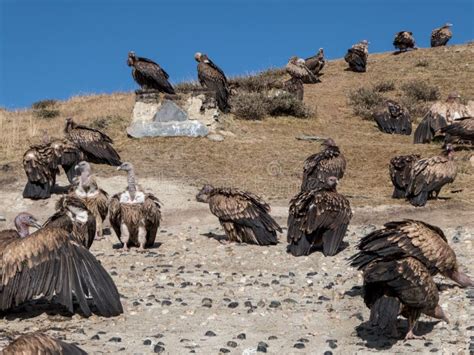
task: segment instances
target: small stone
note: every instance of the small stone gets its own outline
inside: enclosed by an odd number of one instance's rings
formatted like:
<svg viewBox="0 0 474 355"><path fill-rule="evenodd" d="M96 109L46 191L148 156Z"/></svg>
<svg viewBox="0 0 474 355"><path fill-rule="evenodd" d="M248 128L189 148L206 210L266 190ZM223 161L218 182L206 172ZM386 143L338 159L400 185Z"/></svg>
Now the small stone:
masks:
<svg viewBox="0 0 474 355"><path fill-rule="evenodd" d="M332 355L334 354L330 351L325 351L323 355Z"/></svg>
<svg viewBox="0 0 474 355"><path fill-rule="evenodd" d="M274 340L278 339L277 336L272 335L268 337L268 340Z"/></svg>
<svg viewBox="0 0 474 355"><path fill-rule="evenodd" d="M206 336L211 337L216 336L216 332L215 334L214 332L210 330L206 332L205 335Z"/></svg>
<svg viewBox="0 0 474 355"><path fill-rule="evenodd" d="M239 303L237 302L232 302L228 304L228 307L233 309L234 308L238 307Z"/></svg>
<svg viewBox="0 0 474 355"><path fill-rule="evenodd" d="M119 337L113 337L109 339L109 342L120 342L123 340Z"/></svg>
<svg viewBox="0 0 474 355"><path fill-rule="evenodd" d="M251 302L252 301L245 301L244 304L245 307L249 307L252 308L253 306Z"/></svg>
<svg viewBox="0 0 474 355"><path fill-rule="evenodd" d="M159 339L164 337L164 335L160 333L157 334L152 337Z"/></svg>
<svg viewBox="0 0 474 355"><path fill-rule="evenodd" d="M154 347L153 351L155 352L153 353L162 353L166 350L165 349L162 345L158 344L157 343Z"/></svg>
<svg viewBox="0 0 474 355"><path fill-rule="evenodd" d="M228 353L231 351L228 349L224 348L220 348L219 351L221 353Z"/></svg>
<svg viewBox="0 0 474 355"><path fill-rule="evenodd" d="M146 339L143 341L143 345L151 345L152 343L150 339Z"/></svg>
<svg viewBox="0 0 474 355"><path fill-rule="evenodd" d="M137 306L141 304L139 303L141 302L135 301L131 304L134 306Z"/></svg>
<svg viewBox="0 0 474 355"><path fill-rule="evenodd" d="M266 344L267 343L259 342L257 346L257 347L256 351L258 352L262 352L267 353L267 349L268 345Z"/></svg>
<svg viewBox="0 0 474 355"><path fill-rule="evenodd" d="M224 139L224 137L222 135L218 134L211 134L207 135L207 138L212 141L219 142L223 141Z"/></svg>
<svg viewBox="0 0 474 355"><path fill-rule="evenodd" d="M211 308L212 306L212 299L208 298L203 298L202 301L202 306L204 307Z"/></svg>
<svg viewBox="0 0 474 355"><path fill-rule="evenodd" d="M228 341L227 343L227 347L228 346L232 348L235 348L239 345L234 341Z"/></svg>
<svg viewBox="0 0 474 355"><path fill-rule="evenodd" d="M281 303L278 301L272 301L269 306L271 308L277 308L281 306Z"/></svg>
<svg viewBox="0 0 474 355"><path fill-rule="evenodd" d="M324 296L320 296L319 295L318 300L325 301L326 301L330 300L330 299Z"/></svg>
<svg viewBox="0 0 474 355"><path fill-rule="evenodd" d="M245 333L241 333L238 335L237 336L238 339L242 340L246 339L246 335Z"/></svg>
<svg viewBox="0 0 474 355"><path fill-rule="evenodd" d="M319 273L315 272L310 272L306 274L307 277L311 277L316 275Z"/></svg>
<svg viewBox="0 0 474 355"><path fill-rule="evenodd" d="M303 343L295 343L293 347L298 349L302 349L305 348L305 344Z"/></svg>
<svg viewBox="0 0 474 355"><path fill-rule="evenodd" d="M297 304L298 302L296 300L289 298L287 298L283 300L283 302L293 304Z"/></svg>
<svg viewBox="0 0 474 355"><path fill-rule="evenodd" d="M301 338L296 341L303 343L308 343L309 341L309 340L305 338Z"/></svg>
<svg viewBox="0 0 474 355"><path fill-rule="evenodd" d="M337 340L331 339L330 339L326 341L331 349L333 349L337 348Z"/></svg>
<svg viewBox="0 0 474 355"><path fill-rule="evenodd" d="M93 336L92 335L91 340L99 340L100 338L101 337L97 334Z"/></svg>
<svg viewBox="0 0 474 355"><path fill-rule="evenodd" d="M169 300L163 300L161 304L163 306L169 306L173 303Z"/></svg>

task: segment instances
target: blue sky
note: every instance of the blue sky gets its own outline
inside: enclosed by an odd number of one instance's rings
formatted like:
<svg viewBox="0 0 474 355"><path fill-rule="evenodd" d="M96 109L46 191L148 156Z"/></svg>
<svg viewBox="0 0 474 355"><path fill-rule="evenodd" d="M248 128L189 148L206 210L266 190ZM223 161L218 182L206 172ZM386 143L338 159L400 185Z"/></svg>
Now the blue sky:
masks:
<svg viewBox="0 0 474 355"><path fill-rule="evenodd" d="M11 108L27 107L33 102L46 98L66 99L72 95L134 90L136 86L126 65L126 58L129 50L158 62L169 74L173 83L196 78L196 65L192 55L197 51L205 52L229 75L243 74L285 64L291 55L308 56L324 46L327 58L341 58L349 46L362 39L371 40L369 51L374 52L392 50L393 36L398 30L413 30L418 46L429 46L430 30L447 22L454 23L452 44L464 43L474 38L474 1L470 0L411 0L308 1L282 0L270 1L246 0L242 1L178 0L171 1L119 0L72 1L66 0L0 0L0 106Z"/></svg>

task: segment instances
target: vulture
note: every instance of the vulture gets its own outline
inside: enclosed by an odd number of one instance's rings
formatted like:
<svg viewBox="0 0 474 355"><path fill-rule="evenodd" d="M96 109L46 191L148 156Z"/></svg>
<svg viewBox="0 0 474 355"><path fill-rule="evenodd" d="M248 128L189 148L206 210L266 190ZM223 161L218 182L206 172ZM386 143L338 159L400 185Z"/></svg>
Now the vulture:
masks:
<svg viewBox="0 0 474 355"><path fill-rule="evenodd" d="M290 78L283 83L283 89L297 98L298 100L303 101L304 97L304 88L303 81L299 79L295 78Z"/></svg>
<svg viewBox="0 0 474 355"><path fill-rule="evenodd" d="M5 348L1 352L2 355L9 355L28 354L32 355L36 354L49 355L87 355L87 352L86 352L74 344L70 344L54 338L42 333L36 332L38 333L31 333L20 336L12 342Z"/></svg>
<svg viewBox="0 0 474 355"><path fill-rule="evenodd" d="M149 59L141 57L137 57L135 53L132 51L128 53L127 65L133 68L132 71L132 76L136 83L141 87L143 91L156 90L160 92L174 95L176 92L168 80L170 76L155 62Z"/></svg>
<svg viewBox="0 0 474 355"><path fill-rule="evenodd" d="M122 244L123 250L128 251L131 246L138 247L141 253L147 248L153 247L156 235L161 219L160 202L153 194L143 192L137 185L133 166L131 163L125 162L116 169L126 171L128 175L127 177L128 185L125 191L114 195L111 199L109 206L109 216L110 222L118 238Z"/></svg>
<svg viewBox="0 0 474 355"><path fill-rule="evenodd" d="M287 72L293 79L300 80L304 83L316 83L320 82L319 78L305 65L305 60L294 56L290 58L290 59L285 68Z"/></svg>
<svg viewBox="0 0 474 355"><path fill-rule="evenodd" d="M374 118L380 131L391 134L395 134L410 135L412 131L412 123L410 115L407 109L398 103L392 100L387 100L382 106L378 108L374 114Z"/></svg>
<svg viewBox="0 0 474 355"><path fill-rule="evenodd" d="M441 129L451 124L460 119L470 116L470 110L468 106L461 103L460 100L460 94L453 92L448 97L447 102L438 102L431 106L431 107L422 120L416 129L414 135L414 142L415 144L432 142L436 134L440 133Z"/></svg>
<svg viewBox="0 0 474 355"><path fill-rule="evenodd" d="M352 46L347 52L344 58L349 65L350 69L355 72L366 72L366 68L368 55L368 46L369 42L366 40L364 40Z"/></svg>
<svg viewBox="0 0 474 355"><path fill-rule="evenodd" d="M446 141L450 142L453 140L459 140L462 142L469 142L474 145L474 117L467 117L461 119L456 122L449 125L441 129L441 132L446 135Z"/></svg>
<svg viewBox="0 0 474 355"><path fill-rule="evenodd" d="M425 205L428 199L434 193L436 198L437 198L442 187L447 184L453 182L457 174L457 168L454 159L454 152L452 144L447 144L443 156L435 156L430 158L426 158L418 160L414 163L410 172L406 192L406 196L412 205L419 207Z"/></svg>
<svg viewBox="0 0 474 355"><path fill-rule="evenodd" d="M97 226L95 217L82 200L76 197L70 195L66 195L56 202L56 212L44 223L43 227L51 227L63 229L70 233L70 235L74 237L74 240L81 244L89 250L95 238Z"/></svg>
<svg viewBox="0 0 474 355"><path fill-rule="evenodd" d="M82 161L75 167L79 174L78 178L75 184L71 189L69 194L81 200L90 212L95 217L96 227L96 235L97 239L101 239L103 235L102 232L103 222L108 214L108 193L99 188L95 179L92 173L90 164L84 161Z"/></svg>
<svg viewBox="0 0 474 355"><path fill-rule="evenodd" d="M197 52L194 57L198 63L197 68L199 82L202 86L215 93L215 96L218 107L222 112L226 113L230 111L230 107L228 102L230 93L230 91L227 79L223 71L206 56L208 55Z"/></svg>
<svg viewBox="0 0 474 355"><path fill-rule="evenodd" d="M208 203L211 212L217 217L227 236L229 241L234 242L261 245L274 245L278 243L277 232L282 232L281 228L275 220L270 215L270 206L260 197L250 192L232 188L215 188L210 185L204 185L196 196L196 201L204 203Z"/></svg>
<svg viewBox="0 0 474 355"><path fill-rule="evenodd" d="M52 189L55 185L56 180L56 176L59 172L57 161L57 157L53 148L49 144L40 144L31 146L23 155L23 167L28 179L23 192L23 197L31 199L48 199L51 195Z"/></svg>
<svg viewBox="0 0 474 355"><path fill-rule="evenodd" d="M76 172L75 167L80 161L84 160L84 155L80 149L72 142L66 139L54 139L50 144L54 151L57 158L58 158L57 163L62 166L63 169L66 174L68 181L72 184L76 176Z"/></svg>
<svg viewBox="0 0 474 355"><path fill-rule="evenodd" d="M315 189L307 191L303 190L292 199L290 203L287 240L288 244L288 252L295 256L309 255L315 248L322 249L324 256L332 256L337 253L348 227L352 214L349 201L342 195L337 192L336 188L338 181L335 176L329 176L324 184Z"/></svg>
<svg viewBox="0 0 474 355"><path fill-rule="evenodd" d="M356 267L360 270L366 270L371 264L381 262L398 260L409 257L415 258L425 266L431 275L435 275L439 273L454 281L462 287L474 286L474 282L465 274L459 269L455 253L449 245L446 237L440 228L421 221L408 219L407 220L390 222L386 223L382 229L376 230L361 239L358 245L359 252L351 257L351 266Z"/></svg>
<svg viewBox="0 0 474 355"><path fill-rule="evenodd" d="M452 33L450 28L453 24L447 23L445 25L439 28L434 29L431 34L431 47L445 46L452 36Z"/></svg>
<svg viewBox="0 0 474 355"><path fill-rule="evenodd" d="M394 47L400 51L397 53L405 52L409 49L416 49L415 42L415 40L413 36L413 33L408 31L401 31L396 34L393 43Z"/></svg>
<svg viewBox="0 0 474 355"><path fill-rule="evenodd" d="M320 48L317 54L311 57L305 59L305 64L308 69L317 77L325 65L325 61L323 48Z"/></svg>
<svg viewBox="0 0 474 355"><path fill-rule="evenodd" d="M301 188L302 191L309 191L319 187L321 184L325 184L328 177L335 176L338 180L343 177L346 166L346 161L338 146L332 138L325 139L322 144L323 150L308 157L304 162L303 177Z"/></svg>
<svg viewBox="0 0 474 355"><path fill-rule="evenodd" d="M67 308L69 312L74 313L74 306L76 302L85 317L92 315L91 304L96 308L98 314L108 317L120 315L123 311L119 294L113 280L97 259L85 248L75 240L71 233L63 229L46 226L29 235L29 227L34 226L38 227L36 219L29 213L20 213L15 219L16 230L5 230L0 232L0 310L5 311L37 298L41 296L49 301L54 300Z"/></svg>
<svg viewBox="0 0 474 355"><path fill-rule="evenodd" d="M118 166L121 165L120 157L113 147L113 143L112 139L102 132L92 128L75 123L72 118L67 118L66 121L65 130L66 138L80 149L84 156L84 160L90 162L100 164L106 164L114 166Z"/></svg>
<svg viewBox="0 0 474 355"><path fill-rule="evenodd" d="M426 267L415 258L407 257L408 258L371 262L364 270L363 276L364 282L364 302L370 310L370 324L385 332L391 331L391 335L397 337L396 323L399 313L408 319L408 331L404 340L424 338L414 335L414 329L419 316L423 313L431 317L450 323L439 303L439 296L437 287Z"/></svg>
<svg viewBox="0 0 474 355"><path fill-rule="evenodd" d="M403 199L406 197L406 189L409 181L411 170L415 162L422 158L417 154L412 154L410 155L403 155L394 157L390 161L389 168L389 172L392 183L394 187L392 198Z"/></svg>

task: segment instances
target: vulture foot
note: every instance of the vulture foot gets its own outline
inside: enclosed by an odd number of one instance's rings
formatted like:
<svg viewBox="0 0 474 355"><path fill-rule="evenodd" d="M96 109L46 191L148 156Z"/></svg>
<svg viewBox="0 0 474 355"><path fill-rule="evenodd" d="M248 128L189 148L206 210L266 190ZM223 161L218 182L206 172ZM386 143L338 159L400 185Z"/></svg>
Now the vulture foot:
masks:
<svg viewBox="0 0 474 355"><path fill-rule="evenodd" d="M416 336L411 329L406 335L404 341L411 340L425 340L425 337L423 336Z"/></svg>

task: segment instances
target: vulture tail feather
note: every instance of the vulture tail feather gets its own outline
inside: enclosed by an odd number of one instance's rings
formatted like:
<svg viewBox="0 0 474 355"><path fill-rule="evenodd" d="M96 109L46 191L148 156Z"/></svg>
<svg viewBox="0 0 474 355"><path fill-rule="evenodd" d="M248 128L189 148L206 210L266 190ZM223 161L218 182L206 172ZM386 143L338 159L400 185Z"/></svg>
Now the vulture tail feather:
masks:
<svg viewBox="0 0 474 355"><path fill-rule="evenodd" d="M23 198L34 199L46 199L50 198L51 194L51 186L49 182L43 183L31 182L29 180L25 186L23 193Z"/></svg>
<svg viewBox="0 0 474 355"><path fill-rule="evenodd" d="M395 326L396 322L400 309L400 302L397 298L384 295L376 300L374 304L371 307L369 320L372 326L376 326L384 330L388 330Z"/></svg>
<svg viewBox="0 0 474 355"><path fill-rule="evenodd" d="M346 233L348 225L342 225L335 229L329 229L324 232L322 236L323 244L323 254L326 256L332 256L336 254Z"/></svg>
<svg viewBox="0 0 474 355"><path fill-rule="evenodd" d="M422 191L417 195L412 196L414 195L408 197L410 202L413 206L420 207L424 206L426 203L428 199L428 191Z"/></svg>

